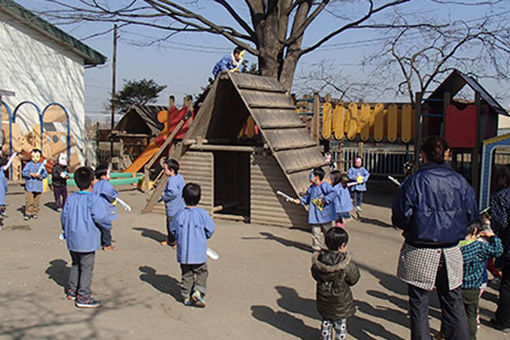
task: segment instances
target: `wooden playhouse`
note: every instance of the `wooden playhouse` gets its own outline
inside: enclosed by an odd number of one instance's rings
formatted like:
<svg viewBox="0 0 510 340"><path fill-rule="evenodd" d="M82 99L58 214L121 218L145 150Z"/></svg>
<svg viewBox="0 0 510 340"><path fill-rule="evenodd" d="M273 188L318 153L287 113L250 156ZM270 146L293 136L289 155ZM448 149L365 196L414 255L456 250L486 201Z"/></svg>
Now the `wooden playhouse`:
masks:
<svg viewBox="0 0 510 340"><path fill-rule="evenodd" d="M212 85L187 133L181 141L166 141L164 153L169 157L179 159L181 166L180 172L187 182L196 182L202 186L202 195L201 206L216 217L289 227L293 226L302 227L307 226L307 213L302 207L288 202L276 195L275 191L280 190L296 197L303 194L309 185L308 178L311 169L326 165L317 143L311 139L308 129L296 114L295 106L290 104L290 99L278 81L272 78L246 74L224 73L219 76ZM143 212L155 210L164 211L164 205L156 203L166 185L166 178L162 175ZM256 128L246 130L248 126L256 124Z"/></svg>

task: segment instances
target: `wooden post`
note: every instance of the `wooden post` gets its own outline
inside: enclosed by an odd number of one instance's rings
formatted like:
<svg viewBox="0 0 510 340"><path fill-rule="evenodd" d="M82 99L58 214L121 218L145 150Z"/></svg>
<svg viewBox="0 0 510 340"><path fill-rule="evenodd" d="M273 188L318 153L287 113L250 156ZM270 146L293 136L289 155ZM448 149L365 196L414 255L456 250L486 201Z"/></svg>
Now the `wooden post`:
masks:
<svg viewBox="0 0 510 340"><path fill-rule="evenodd" d="M443 120L441 124L441 137L445 138L446 134L445 135L446 125L446 115L447 109L451 102L451 96L450 92L445 92L443 98Z"/></svg>
<svg viewBox="0 0 510 340"><path fill-rule="evenodd" d="M471 178L472 186L478 195L479 189L480 162L481 142L481 127L480 120L482 115L481 114L482 107L481 106L481 98L479 92L475 92L476 117L476 132L475 145L472 151L471 164L472 169Z"/></svg>
<svg viewBox="0 0 510 340"><path fill-rule="evenodd" d="M417 92L415 96L415 127L414 132L415 130L414 147L414 158L415 166L419 166L419 154L422 137L422 116L421 112L422 104L422 98L423 94L421 92Z"/></svg>
<svg viewBox="0 0 510 340"><path fill-rule="evenodd" d="M113 48L113 52L112 73L112 90L111 115L111 128L110 135L114 128L115 112L115 108L113 100L115 98L116 84L116 73L117 51L117 24L114 24ZM113 135L111 135L110 154L110 160L112 159L113 155L114 146L114 142Z"/></svg>
<svg viewBox="0 0 510 340"><path fill-rule="evenodd" d="M320 97L318 93L314 93L313 100L313 112L311 128L311 135L312 139L318 143L319 137L320 112Z"/></svg>
<svg viewBox="0 0 510 340"><path fill-rule="evenodd" d="M358 154L363 160L363 148L364 150L363 142L358 142Z"/></svg>

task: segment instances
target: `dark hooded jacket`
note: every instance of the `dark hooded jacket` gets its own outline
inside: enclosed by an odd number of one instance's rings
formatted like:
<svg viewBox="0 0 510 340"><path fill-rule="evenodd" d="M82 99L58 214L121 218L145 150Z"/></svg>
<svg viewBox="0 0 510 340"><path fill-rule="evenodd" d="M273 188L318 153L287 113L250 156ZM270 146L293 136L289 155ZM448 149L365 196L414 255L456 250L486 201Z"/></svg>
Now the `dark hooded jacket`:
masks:
<svg viewBox="0 0 510 340"><path fill-rule="evenodd" d="M356 312L350 287L357 283L360 277L359 271L357 267L351 260L350 254L337 251L324 250L319 253L314 254L312 258L312 276L317 282L316 298L317 310L324 320L338 320L352 316Z"/></svg>

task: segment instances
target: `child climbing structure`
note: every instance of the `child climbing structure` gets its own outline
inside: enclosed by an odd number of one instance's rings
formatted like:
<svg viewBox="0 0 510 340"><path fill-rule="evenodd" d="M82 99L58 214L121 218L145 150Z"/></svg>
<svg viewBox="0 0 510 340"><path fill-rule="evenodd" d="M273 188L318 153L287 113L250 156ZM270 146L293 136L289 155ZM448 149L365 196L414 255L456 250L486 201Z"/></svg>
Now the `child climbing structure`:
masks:
<svg viewBox="0 0 510 340"><path fill-rule="evenodd" d="M306 212L303 207L289 204L275 194L278 189L295 197L303 194L309 185L308 174L315 167L322 167L326 165L316 142L310 138L309 130L296 114L296 108L291 103L286 91L278 81L272 78L247 74L223 73L214 81L187 132L181 141L167 139L162 147L165 156L177 159L181 165L180 172L187 182L196 182L202 186L202 197L201 206L217 217L283 226L305 227L307 223ZM156 210L163 211L156 204L165 186L166 177L161 177L143 212ZM254 123L249 122L250 116Z"/></svg>

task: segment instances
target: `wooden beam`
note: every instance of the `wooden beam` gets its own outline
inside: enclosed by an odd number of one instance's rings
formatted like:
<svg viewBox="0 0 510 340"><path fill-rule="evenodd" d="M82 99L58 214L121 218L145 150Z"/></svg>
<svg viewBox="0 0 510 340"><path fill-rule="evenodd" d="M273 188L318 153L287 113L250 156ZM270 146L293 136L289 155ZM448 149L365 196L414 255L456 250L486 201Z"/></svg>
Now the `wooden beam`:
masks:
<svg viewBox="0 0 510 340"><path fill-rule="evenodd" d="M285 89L267 88L260 88L256 86L252 85L238 85L237 87L241 90L251 90L259 92L281 93L286 93L286 91Z"/></svg>
<svg viewBox="0 0 510 340"><path fill-rule="evenodd" d="M264 149L261 147L250 146L230 145L221 145L203 144L199 145L195 144L189 146L190 151L191 150L200 151L220 151L243 152L262 152Z"/></svg>
<svg viewBox="0 0 510 340"><path fill-rule="evenodd" d="M289 104L278 104L274 105L266 104L251 104L248 106L252 109L274 109L291 110L295 111L295 106L293 106Z"/></svg>
<svg viewBox="0 0 510 340"><path fill-rule="evenodd" d="M419 157L420 147L422 139L421 119L422 117L421 110L422 98L423 94L421 92L417 92L415 98L415 127L414 132L415 130L414 147L414 157L415 167L419 167Z"/></svg>
<svg viewBox="0 0 510 340"><path fill-rule="evenodd" d="M286 169L285 172L288 174L290 174L303 171L305 170L312 169L318 167L322 167L330 164L325 161L322 162L310 165L302 166L291 168Z"/></svg>

